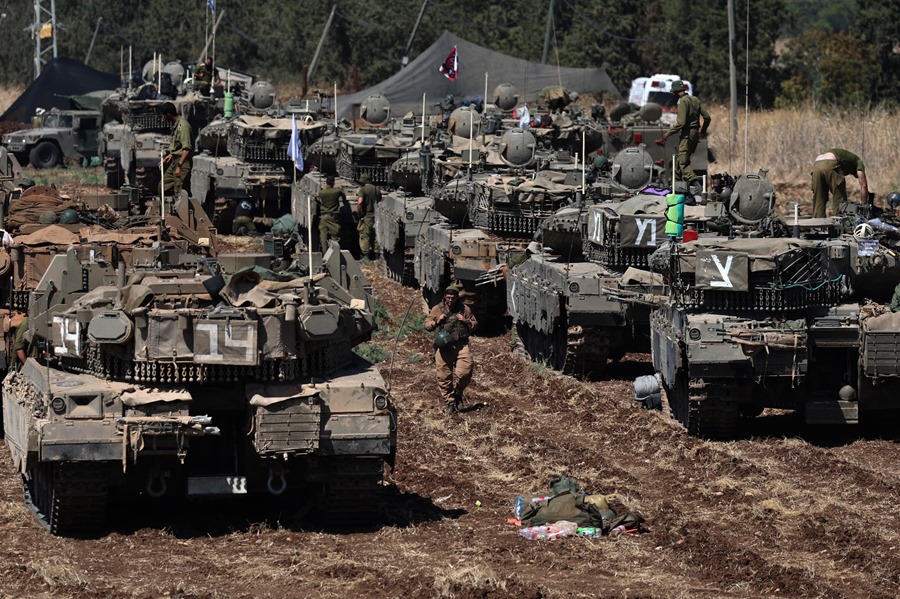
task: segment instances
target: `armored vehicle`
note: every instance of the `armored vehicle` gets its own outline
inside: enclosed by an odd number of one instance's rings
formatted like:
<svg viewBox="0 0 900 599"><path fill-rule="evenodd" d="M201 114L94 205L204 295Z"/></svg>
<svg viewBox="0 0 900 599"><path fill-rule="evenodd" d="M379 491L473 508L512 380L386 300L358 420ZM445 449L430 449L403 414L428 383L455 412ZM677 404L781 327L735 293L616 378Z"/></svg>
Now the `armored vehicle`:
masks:
<svg viewBox="0 0 900 599"><path fill-rule="evenodd" d="M396 418L379 371L353 354L352 347L368 338L374 327L373 302L369 284L350 255L333 245L325 255L315 254L312 275L279 282L264 281L256 270L238 270L231 275L211 274L204 259L158 251L155 260L127 266L117 250L104 259L76 245L54 258L31 296L28 321L34 356L4 380L3 401L7 443L17 470L22 473L27 505L53 534L88 534L102 528L107 502L120 496L156 501L198 497L259 495L281 502L285 508L299 510L314 499L324 514L337 517L352 508L374 507L385 463L393 463L396 444Z"/></svg>
<svg viewBox="0 0 900 599"><path fill-rule="evenodd" d="M429 196L417 196L402 190L396 190L385 195L376 207L376 236L380 245L386 273L390 278L408 286L417 286L414 266L416 241L426 228L433 224L447 222L446 218L434 208L434 199Z"/></svg>
<svg viewBox="0 0 900 599"><path fill-rule="evenodd" d="M104 128L102 134L107 140L101 145L108 152L102 156L108 183L117 184L124 177L131 186L158 191L161 178L160 167L163 152L168 150L172 128L158 110L165 101L157 99L141 99L125 90L120 90L105 99L102 106L103 112L110 121ZM194 93L171 99L180 115L187 119L195 133L210 121L215 110L215 100ZM110 123L115 122L122 123L122 127Z"/></svg>
<svg viewBox="0 0 900 599"><path fill-rule="evenodd" d="M9 152L13 153L21 164L30 164L36 168L52 168L58 166L66 159L89 160L97 155L97 141L102 125L102 115L99 111L89 110L54 110L44 115L39 127L12 132L3 136L3 144Z"/></svg>
<svg viewBox="0 0 900 599"><path fill-rule="evenodd" d="M753 417L766 408L798 410L809 424L875 422L885 410L896 410L900 371L894 345L900 334L900 322L885 304L900 278L896 249L898 229L887 217L871 220L867 217L848 215L833 219L801 219L795 226L801 237L700 239L691 243L673 244L653 257L654 268L667 277L670 297L655 310L651 318L653 364L661 376L672 413L692 435L717 439L735 438L740 416ZM855 229L855 236L841 232Z"/></svg>
<svg viewBox="0 0 900 599"><path fill-rule="evenodd" d="M627 351L648 352L651 309L665 299L666 290L661 276L650 271L649 258L654 251L666 242L667 202L665 197L644 192L623 201L602 202L564 208L542 225L543 249L508 272L508 292L507 305L523 348L532 359L564 372L581 376L596 377L601 375L608 360L620 359ZM747 235L757 235L768 226L775 194L760 193L760 184L765 192L772 184L752 174L740 185L715 191L706 205L684 207L684 222L696 235L711 236L737 231Z"/></svg>
<svg viewBox="0 0 900 599"><path fill-rule="evenodd" d="M297 225L304 242L314 249L321 248L321 240L319 230L319 193L325 186L326 176L316 170L305 175L291 187L291 213ZM344 191L347 201L341 205L338 219L340 224L339 245L356 257L360 256L359 245L359 236L354 218L358 186L347 180L335 178L335 187Z"/></svg>
<svg viewBox="0 0 900 599"><path fill-rule="evenodd" d="M202 152L194 157L191 184L192 193L204 201L218 228L224 232L230 232L236 202L245 199L253 201L257 215L276 217L291 211L291 186L294 180L294 163L288 153L293 121L280 105L267 108L257 108L258 115L245 114L234 118L214 122L200 132ZM306 147L325 132L325 122L304 118L297 120L296 124L302 147ZM251 98L265 107L273 99L264 94L257 94Z"/></svg>

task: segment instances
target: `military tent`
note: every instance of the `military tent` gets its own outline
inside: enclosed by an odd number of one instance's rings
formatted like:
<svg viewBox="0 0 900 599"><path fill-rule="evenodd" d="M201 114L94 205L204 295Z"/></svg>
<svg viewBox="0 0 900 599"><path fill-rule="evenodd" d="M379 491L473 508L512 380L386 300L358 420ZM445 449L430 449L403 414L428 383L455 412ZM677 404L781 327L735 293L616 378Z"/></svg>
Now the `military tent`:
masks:
<svg viewBox="0 0 900 599"><path fill-rule="evenodd" d="M379 84L352 94L338 97L338 110L342 118L357 118L362 101L368 96L377 92L384 94L390 102L392 114L398 116L410 111L421 112L424 92L428 112L435 112L434 106L451 94L457 100L485 95L485 73L488 74L488 95L500 83L512 83L518 89L520 101L534 102L543 88L560 85L575 92L609 92L619 96L618 91L603 68L572 68L534 62L502 54L463 39L445 30L438 40L401 70ZM453 82L440 73L440 67L454 47L457 47L458 75Z"/></svg>
<svg viewBox="0 0 900 599"><path fill-rule="evenodd" d="M54 58L45 65L40 75L0 117L0 121L9 121L30 122L38 107L48 110L52 108L71 109L69 96L85 94L101 90L112 90L120 85L120 75L102 72L89 67L79 61L67 58Z"/></svg>

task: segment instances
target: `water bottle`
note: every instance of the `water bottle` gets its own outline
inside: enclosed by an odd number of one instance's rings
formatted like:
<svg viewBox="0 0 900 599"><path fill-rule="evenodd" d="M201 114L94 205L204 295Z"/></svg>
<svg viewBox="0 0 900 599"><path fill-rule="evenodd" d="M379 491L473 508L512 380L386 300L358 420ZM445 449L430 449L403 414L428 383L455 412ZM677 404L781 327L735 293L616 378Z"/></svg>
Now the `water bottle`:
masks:
<svg viewBox="0 0 900 599"><path fill-rule="evenodd" d="M515 497L514 509L513 513L516 520L521 520L524 514L525 506L525 499L522 495Z"/></svg>

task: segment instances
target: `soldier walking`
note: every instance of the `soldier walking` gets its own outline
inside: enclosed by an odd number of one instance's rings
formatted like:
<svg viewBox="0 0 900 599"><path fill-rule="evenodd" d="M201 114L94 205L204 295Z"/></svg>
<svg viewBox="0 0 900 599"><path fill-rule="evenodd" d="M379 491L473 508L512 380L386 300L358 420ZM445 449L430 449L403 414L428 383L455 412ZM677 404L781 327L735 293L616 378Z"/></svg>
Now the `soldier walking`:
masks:
<svg viewBox="0 0 900 599"><path fill-rule="evenodd" d="M438 332L435 338L435 361L438 384L445 407L445 411L449 416L460 410L464 390L471 382L473 371L473 362L468 342L469 335L477 328L477 321L470 308L460 300L458 287L450 286L445 289L443 302L433 307L424 323L425 330Z"/></svg>

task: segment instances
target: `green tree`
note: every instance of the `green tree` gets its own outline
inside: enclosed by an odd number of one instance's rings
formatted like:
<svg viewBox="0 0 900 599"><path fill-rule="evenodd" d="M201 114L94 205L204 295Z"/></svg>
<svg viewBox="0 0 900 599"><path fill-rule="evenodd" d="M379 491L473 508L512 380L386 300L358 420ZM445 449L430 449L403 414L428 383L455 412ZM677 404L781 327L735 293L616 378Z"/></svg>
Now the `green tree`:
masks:
<svg viewBox="0 0 900 599"><path fill-rule="evenodd" d="M844 106L858 106L866 101L869 73L867 66L871 61L870 53L859 45L856 39L845 33L828 33L822 30L808 30L789 43L781 58L783 79L780 94L776 102L777 106L799 106L810 102L815 105L830 104Z"/></svg>

